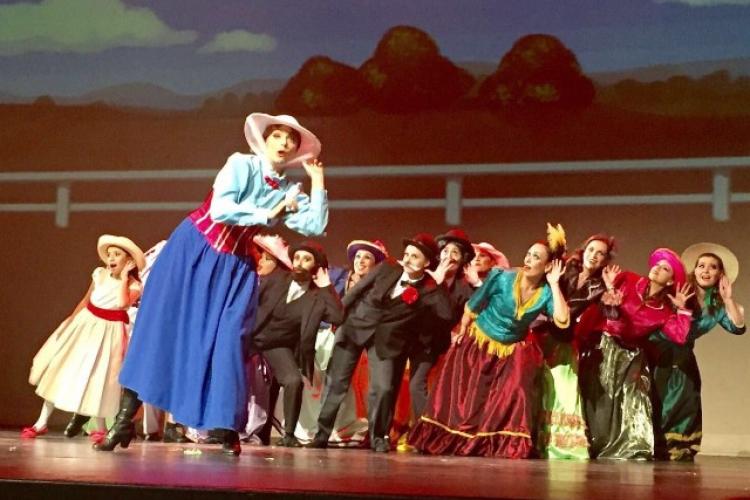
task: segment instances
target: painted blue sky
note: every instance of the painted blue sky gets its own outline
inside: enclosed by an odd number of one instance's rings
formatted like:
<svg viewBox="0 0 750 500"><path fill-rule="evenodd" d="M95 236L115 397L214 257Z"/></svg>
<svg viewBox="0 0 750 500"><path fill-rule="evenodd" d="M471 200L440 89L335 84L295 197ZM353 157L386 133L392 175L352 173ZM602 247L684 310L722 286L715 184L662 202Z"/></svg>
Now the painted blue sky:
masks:
<svg viewBox="0 0 750 500"><path fill-rule="evenodd" d="M223 88L240 81L257 78L284 78L293 74L308 57L319 53L358 67L369 55L384 32L396 24L411 24L431 33L444 54L455 61L497 62L517 38L528 33L548 33L558 37L575 52L586 72L599 72L666 63L750 57L750 0L255 0L45 0L25 3L0 0L0 91L18 95L76 95L102 87L131 82L151 82L181 93L201 93Z"/></svg>

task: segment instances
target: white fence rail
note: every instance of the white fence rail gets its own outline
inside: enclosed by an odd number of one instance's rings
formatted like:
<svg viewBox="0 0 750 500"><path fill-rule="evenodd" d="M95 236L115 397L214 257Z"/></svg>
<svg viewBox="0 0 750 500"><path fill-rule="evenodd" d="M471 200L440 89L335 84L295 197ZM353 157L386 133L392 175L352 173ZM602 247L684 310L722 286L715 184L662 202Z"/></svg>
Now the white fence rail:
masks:
<svg viewBox="0 0 750 500"><path fill-rule="evenodd" d="M750 157L716 157L706 158L593 161L546 163L525 163L332 167L326 171L327 178L422 177L441 177L445 179L445 197L439 198L331 200L331 210L368 209L444 209L447 225L459 225L463 208L576 206L673 205L698 204L711 205L714 219L718 221L729 220L731 203L750 203L750 192L731 192L731 177L733 173L745 176L750 175ZM464 198L462 194L463 177L471 176L569 174L587 172L607 173L613 172L680 171L699 170L712 172L712 185L703 192L684 194L666 194L522 197L498 198ZM169 202L73 202L70 189L74 183L93 182L138 182L184 180L213 180L218 170L133 170L37 172L0 172L0 183L52 183L57 185L56 201L48 203L0 203L0 212L49 212L55 214L55 224L59 227L67 227L71 213L85 212L172 211L187 211L197 206L200 201Z"/></svg>

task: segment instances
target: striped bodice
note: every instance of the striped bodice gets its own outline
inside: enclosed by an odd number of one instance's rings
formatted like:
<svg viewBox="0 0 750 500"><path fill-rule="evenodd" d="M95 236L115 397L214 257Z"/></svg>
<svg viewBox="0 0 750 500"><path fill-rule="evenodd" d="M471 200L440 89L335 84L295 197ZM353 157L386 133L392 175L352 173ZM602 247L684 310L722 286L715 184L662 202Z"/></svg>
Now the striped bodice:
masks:
<svg viewBox="0 0 750 500"><path fill-rule="evenodd" d="M243 257L252 257L251 253L253 244L252 237L261 229L257 226L245 226L224 224L213 220L210 215L210 208L213 192L212 190L201 205L188 216L195 226L204 236L209 243L216 251L235 255Z"/></svg>

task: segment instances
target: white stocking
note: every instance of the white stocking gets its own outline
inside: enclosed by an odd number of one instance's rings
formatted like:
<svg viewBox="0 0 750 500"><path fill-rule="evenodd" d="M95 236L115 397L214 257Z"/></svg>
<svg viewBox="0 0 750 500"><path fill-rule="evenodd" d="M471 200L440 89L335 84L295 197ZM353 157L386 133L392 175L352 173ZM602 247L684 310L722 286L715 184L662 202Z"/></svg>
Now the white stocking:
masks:
<svg viewBox="0 0 750 500"><path fill-rule="evenodd" d="M49 401L45 400L42 406L42 408L38 419L33 426L36 431L39 431L46 427L49 419L55 408L53 403Z"/></svg>

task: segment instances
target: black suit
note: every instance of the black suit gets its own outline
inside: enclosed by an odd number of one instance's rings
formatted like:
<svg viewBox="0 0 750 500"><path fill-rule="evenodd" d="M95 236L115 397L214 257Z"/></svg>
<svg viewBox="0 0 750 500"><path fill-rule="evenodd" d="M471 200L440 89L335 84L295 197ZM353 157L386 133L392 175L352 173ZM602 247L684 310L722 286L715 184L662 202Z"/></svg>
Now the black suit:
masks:
<svg viewBox="0 0 750 500"><path fill-rule="evenodd" d="M291 273L278 269L261 279L257 320L251 337L253 349L261 352L269 363L278 384L272 390L272 409L278 392L278 385L284 387L285 434L292 436L298 420L301 406L303 385L302 374L311 379L314 367L315 341L319 324L323 321L339 325L343 319L343 306L333 286L318 288L312 283L302 296L287 305L286 300L292 280ZM289 312L296 315L294 319L280 317L279 312ZM268 425L266 431L271 431Z"/></svg>
<svg viewBox="0 0 750 500"><path fill-rule="evenodd" d="M455 280L448 289L448 294L451 310L451 318L447 320L435 318L429 323L424 324L419 336L414 343L408 354L408 358L410 370L410 381L409 385L412 407L415 418L419 418L423 411L428 398L427 379L430 371L440 356L450 347L452 330L460 321L463 315L465 304L474 292L474 288L462 277Z"/></svg>
<svg viewBox="0 0 750 500"><path fill-rule="evenodd" d="M326 383L319 421L319 436L327 438L332 431L338 409L349 387L352 374L363 349L367 349L370 382L368 412L371 441L387 436L390 428L397 391L395 378L402 372L407 353L413 344L414 336L423 330L421 325L432 324L436 317L448 321L451 317L451 309L445 288L437 285L433 279L426 275L415 285L419 296L413 304L407 304L400 295L391 299L391 293L402 275L404 269L394 261L384 261L362 279L345 295L343 302L346 309L346 318L336 335L336 341L327 372Z"/></svg>

